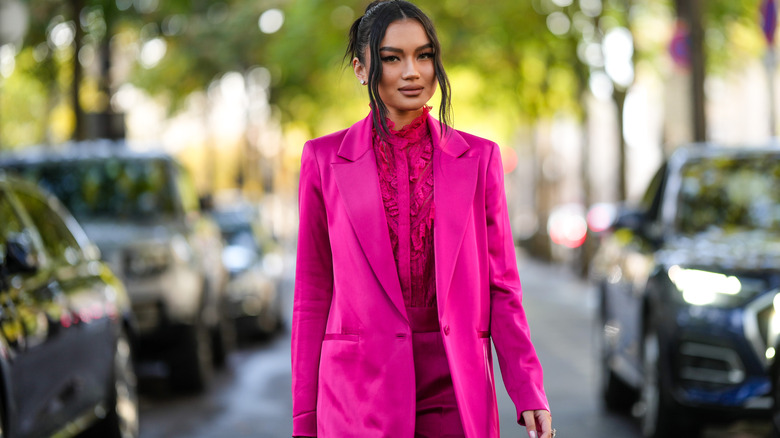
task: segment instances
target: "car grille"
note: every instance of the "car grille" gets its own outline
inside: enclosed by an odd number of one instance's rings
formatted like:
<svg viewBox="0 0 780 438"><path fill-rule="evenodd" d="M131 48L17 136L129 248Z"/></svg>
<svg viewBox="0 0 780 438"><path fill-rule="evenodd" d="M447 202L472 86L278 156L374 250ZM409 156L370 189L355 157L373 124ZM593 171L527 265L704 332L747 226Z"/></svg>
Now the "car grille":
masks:
<svg viewBox="0 0 780 438"><path fill-rule="evenodd" d="M156 301L148 301L150 302L134 303L132 306L139 332L143 333L151 331L157 328L160 323L162 314L162 304Z"/></svg>
<svg viewBox="0 0 780 438"><path fill-rule="evenodd" d="M745 368L737 352L729 348L693 342L685 342L680 345L679 354L679 377L691 386L701 387L711 389L738 384L745 380Z"/></svg>

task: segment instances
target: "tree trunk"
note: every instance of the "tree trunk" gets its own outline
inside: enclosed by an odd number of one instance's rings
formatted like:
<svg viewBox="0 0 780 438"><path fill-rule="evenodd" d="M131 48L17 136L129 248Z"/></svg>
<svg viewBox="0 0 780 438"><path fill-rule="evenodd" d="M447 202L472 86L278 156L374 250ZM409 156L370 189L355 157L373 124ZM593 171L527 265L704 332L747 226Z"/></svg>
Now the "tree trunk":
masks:
<svg viewBox="0 0 780 438"><path fill-rule="evenodd" d="M75 28L75 32L73 44L74 48L73 59L73 78L71 86L71 96L74 115L74 129L73 136L75 140L83 140L87 138L85 119L83 110L80 101L80 87L83 75L83 70L78 56L81 48L84 32L80 23L80 14L84 6L84 0L70 0Z"/></svg>
<svg viewBox="0 0 780 438"><path fill-rule="evenodd" d="M532 239L531 252L539 260L552 261L552 250L547 225L551 210L555 204L555 194L553 184L544 173L544 164L550 152L550 122L546 120L536 122L533 157L535 163L534 186L534 202L538 223L538 228Z"/></svg>
<svg viewBox="0 0 780 438"><path fill-rule="evenodd" d="M701 142L706 141L706 120L704 87L705 75L704 33L702 23L701 0L676 0L677 12L679 17L687 24L690 38L690 56L692 95L691 94L693 129L694 141Z"/></svg>
<svg viewBox="0 0 780 438"><path fill-rule="evenodd" d="M627 91L614 88L613 96L617 110L617 126L618 150L617 148L618 159L617 184L619 201L625 201L627 197L627 182L626 173L627 169L626 162L626 151L627 145L623 134L624 128L624 109Z"/></svg>

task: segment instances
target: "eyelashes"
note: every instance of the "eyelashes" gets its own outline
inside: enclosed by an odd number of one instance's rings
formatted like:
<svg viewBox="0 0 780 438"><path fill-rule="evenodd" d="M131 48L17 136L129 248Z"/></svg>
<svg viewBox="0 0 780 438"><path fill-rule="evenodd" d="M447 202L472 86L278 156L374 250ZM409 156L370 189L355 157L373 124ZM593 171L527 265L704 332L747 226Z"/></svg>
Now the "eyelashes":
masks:
<svg viewBox="0 0 780 438"><path fill-rule="evenodd" d="M399 61L400 59L398 56L394 55L389 55L379 58L383 62L390 62ZM418 59L426 60L435 58L434 57L434 52L426 52L418 55Z"/></svg>

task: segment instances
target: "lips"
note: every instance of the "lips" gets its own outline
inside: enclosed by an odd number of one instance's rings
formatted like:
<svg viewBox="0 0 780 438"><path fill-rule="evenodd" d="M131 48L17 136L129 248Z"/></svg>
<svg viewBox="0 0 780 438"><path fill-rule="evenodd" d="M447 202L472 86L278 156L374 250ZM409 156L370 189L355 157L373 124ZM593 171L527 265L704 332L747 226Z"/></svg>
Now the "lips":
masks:
<svg viewBox="0 0 780 438"><path fill-rule="evenodd" d="M406 96L413 97L420 95L423 92L424 88L420 86L406 86L399 89L399 90L402 94Z"/></svg>

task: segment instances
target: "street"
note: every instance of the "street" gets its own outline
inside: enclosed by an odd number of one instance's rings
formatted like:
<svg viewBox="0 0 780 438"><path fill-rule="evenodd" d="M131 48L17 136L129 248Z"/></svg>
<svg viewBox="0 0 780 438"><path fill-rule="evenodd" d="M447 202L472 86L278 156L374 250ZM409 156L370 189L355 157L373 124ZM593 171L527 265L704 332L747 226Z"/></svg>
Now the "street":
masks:
<svg viewBox="0 0 780 438"><path fill-rule="evenodd" d="M595 357L591 347L591 323L594 310L593 288L562 267L550 266L522 257L519 264L524 293L524 303L536 348L545 371L545 384L559 438L639 437L637 422L627 415L604 413L597 396ZM141 438L233 438L246 437L269 438L289 437L291 433L291 404L290 387L289 332L285 332L270 341L246 345L233 354L226 369L220 371L211 390L204 396L179 396L171 393L153 368L143 370L141 406ZM768 424L745 422L724 427L706 429L704 438L765 438L768 430ZM514 408L497 375L497 387L502 436L525 437L524 429L516 425ZM288 313L291 306L290 287L286 296ZM495 372L500 372L496 361Z"/></svg>

